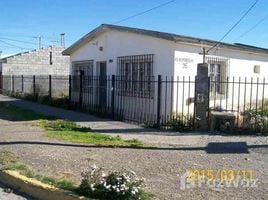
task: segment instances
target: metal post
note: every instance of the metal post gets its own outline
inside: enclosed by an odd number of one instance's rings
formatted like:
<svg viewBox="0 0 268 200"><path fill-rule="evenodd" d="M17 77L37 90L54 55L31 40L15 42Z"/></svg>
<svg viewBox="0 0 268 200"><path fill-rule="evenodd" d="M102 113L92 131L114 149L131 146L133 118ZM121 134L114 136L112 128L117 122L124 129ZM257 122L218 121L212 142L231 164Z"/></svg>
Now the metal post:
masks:
<svg viewBox="0 0 268 200"><path fill-rule="evenodd" d="M11 76L12 84L12 95L14 95L14 75Z"/></svg>
<svg viewBox="0 0 268 200"><path fill-rule="evenodd" d="M112 118L116 117L115 116L114 108L115 106L115 75L112 75L112 81L111 96L111 110Z"/></svg>
<svg viewBox="0 0 268 200"><path fill-rule="evenodd" d="M36 88L35 79L35 75L33 75L33 95L35 99L36 97Z"/></svg>
<svg viewBox="0 0 268 200"><path fill-rule="evenodd" d="M69 75L69 104L71 104L72 88L71 84L72 80L72 76L70 75Z"/></svg>
<svg viewBox="0 0 268 200"><path fill-rule="evenodd" d="M49 75L49 76L49 97L52 98L52 83L51 80L52 82L51 75Z"/></svg>
<svg viewBox="0 0 268 200"><path fill-rule="evenodd" d="M83 95L83 74L84 74L81 70L80 74L80 78L79 91L79 106L82 107Z"/></svg>
<svg viewBox="0 0 268 200"><path fill-rule="evenodd" d="M158 75L158 85L157 100L157 125L156 123L157 127L157 128L161 128L161 107L162 101L161 103L162 91L162 76L160 75Z"/></svg>
<svg viewBox="0 0 268 200"><path fill-rule="evenodd" d="M21 91L23 94L24 90L24 78L22 74L21 76Z"/></svg>

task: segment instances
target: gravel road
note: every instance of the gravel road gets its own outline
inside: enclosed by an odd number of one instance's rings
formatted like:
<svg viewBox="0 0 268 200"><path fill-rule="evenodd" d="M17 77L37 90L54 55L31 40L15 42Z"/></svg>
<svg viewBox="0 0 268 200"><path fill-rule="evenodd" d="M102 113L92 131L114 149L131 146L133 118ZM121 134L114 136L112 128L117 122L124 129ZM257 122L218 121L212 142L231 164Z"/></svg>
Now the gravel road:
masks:
<svg viewBox="0 0 268 200"><path fill-rule="evenodd" d="M141 177L146 177L147 190L156 195L156 199L169 199L167 200L183 199L268 199L268 150L267 146L268 142L268 137L241 137L209 136L189 136L194 141L199 141L192 145L187 142L183 145L178 144L176 148L162 149L157 150L139 149L101 148L84 147L80 145L75 146L70 144L45 137L43 131L37 127L33 127L25 122L20 122L5 120L0 120L0 139L1 151L6 150L14 152L18 157L20 161L30 166L35 170L44 175L63 176L71 178L78 183L80 178L80 172L89 166L95 164L108 170L117 170L122 169L133 170ZM254 169L254 178L258 179L258 188L209 188L181 189L180 181L180 177L186 170L191 168L202 169ZM220 142L241 142L233 144L240 145L241 148L209 148L214 143ZM187 140L187 136L180 136L182 141ZM162 136L164 141L167 136ZM152 141L155 136L151 136Z"/></svg>

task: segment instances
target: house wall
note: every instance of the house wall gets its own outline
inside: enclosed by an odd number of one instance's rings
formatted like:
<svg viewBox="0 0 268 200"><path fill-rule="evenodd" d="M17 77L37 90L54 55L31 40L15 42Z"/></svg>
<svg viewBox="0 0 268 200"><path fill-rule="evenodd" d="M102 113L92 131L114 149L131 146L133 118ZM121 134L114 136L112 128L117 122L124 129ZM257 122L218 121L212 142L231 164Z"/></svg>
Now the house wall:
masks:
<svg viewBox="0 0 268 200"><path fill-rule="evenodd" d="M174 73L174 66L173 43L168 41L131 33L125 33L117 31L110 31L102 34L92 41L81 47L70 56L71 62L87 60L94 60L94 75L97 75L97 62L106 61L107 65L107 75L110 76L117 73L117 57L122 56L140 55L149 54L154 54L153 73L156 79L158 74L162 74L164 76L171 77ZM156 88L157 83L154 84L154 96L151 98L144 98L120 96L116 96L116 101L119 102L116 106L125 107L130 111L127 114L134 116L139 116L139 118L154 118L155 115L148 116L146 113L152 112L156 114L156 96L157 92ZM89 94L84 96L84 101L87 101L93 97ZM103 51L99 51L99 47L103 47ZM78 95L74 94L76 101ZM109 62L109 60L113 60L113 62Z"/></svg>
<svg viewBox="0 0 268 200"><path fill-rule="evenodd" d="M154 63L153 72L155 76L159 74L169 76L173 76L173 66L174 60L173 56L172 47L173 43L168 41L151 37L130 33L125 33L117 31L110 31L104 33L95 39L80 48L76 51L70 56L71 62L76 61L90 60L94 60L94 73L96 76L96 63L102 61L107 61L107 75L116 74L117 64L117 57L122 56L140 55L147 54L154 54ZM98 50L102 45L103 51ZM109 62L109 60L113 60L113 62Z"/></svg>
<svg viewBox="0 0 268 200"><path fill-rule="evenodd" d="M122 56L126 56L148 54L154 54L153 74L157 80L157 74L161 74L164 82L162 86L162 112L164 118L176 113L183 114L190 114L194 112L194 106L193 101L195 88L194 81L197 70L197 64L202 62L203 57L199 54L202 52L202 47L193 45L178 43L162 39L131 33L120 32L113 30L109 30L75 51L70 57L71 63L75 61L94 60L94 75L97 75L97 62L103 61L107 61L107 75L116 74L117 64L117 57ZM248 81L252 77L261 79L268 76L268 59L267 55L263 55L237 51L220 49L220 50L210 52L210 55L228 58L230 62L229 71L229 76L238 78L239 76L244 77L248 77ZM116 97L128 110L131 110L130 114L135 113L141 114L149 112L154 114L148 117L152 119L156 116L157 97L156 99L157 87L155 87L154 97L145 99L134 97L124 97L120 96ZM232 106L237 106L240 102L238 102L239 97L237 85L234 88L234 95L230 90L227 99L216 100L216 104L228 105L229 110L232 103L229 98L233 97L235 102ZM254 74L254 65L261 65L261 74ZM174 79L175 84L165 83L166 76L168 80ZM240 86L241 95L244 88L248 94L250 89ZM103 51L99 51L99 47L103 47ZM248 96L246 94L246 101L249 101ZM214 100L209 103L214 105ZM259 97L261 97L261 93L258 93ZM86 98L91 98L89 94ZM147 105L142 108L141 105ZM267 93L264 98L268 97ZM240 98L241 102L244 100Z"/></svg>
<svg viewBox="0 0 268 200"><path fill-rule="evenodd" d="M217 49L219 50L210 52L210 56L216 56L229 59L229 67L227 76L228 76L230 82L234 81L235 85L231 83L227 86L229 87L228 91L227 98L218 99L218 98L211 99L210 103L210 107L219 106L227 110L237 110L238 107L241 110L248 108L251 101L252 106L257 104L260 105L260 102L263 98L268 99L268 92L265 91L263 85L259 84L258 87L256 83L263 83L265 77L268 78L268 55L238 51L222 49ZM199 54L202 52L202 48L188 45L176 44L174 50L174 76L182 78L183 75L187 81L190 76L193 81L197 71L197 64L202 62L203 56ZM183 107L188 110L187 100L175 97L173 103L174 108L178 105L182 105L179 111ZM189 96L188 93L189 88L187 83L183 91L179 91L181 92L179 96ZM260 65L260 74L254 73L254 65ZM190 88L190 97L194 97L194 92L193 88ZM189 110L193 112L193 104L190 103ZM175 94L178 89L175 83L174 88ZM251 79L253 84L244 84L243 82L251 83ZM183 65L186 59L187 66Z"/></svg>

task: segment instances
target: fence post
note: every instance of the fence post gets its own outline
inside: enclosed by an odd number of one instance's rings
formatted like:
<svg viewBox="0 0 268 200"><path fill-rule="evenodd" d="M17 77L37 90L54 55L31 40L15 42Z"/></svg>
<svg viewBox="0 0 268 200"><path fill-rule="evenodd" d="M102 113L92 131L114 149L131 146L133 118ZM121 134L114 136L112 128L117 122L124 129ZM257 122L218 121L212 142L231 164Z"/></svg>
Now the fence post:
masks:
<svg viewBox="0 0 268 200"><path fill-rule="evenodd" d="M210 80L208 76L208 64L206 63L201 63L203 64L198 64L197 69L197 76L195 86L196 90L195 99L195 114L198 119L199 119L195 124L199 130L203 131L207 131L209 127L208 121L209 109L209 94L210 94L209 90L210 90L209 86Z"/></svg>
<svg viewBox="0 0 268 200"><path fill-rule="evenodd" d="M157 100L157 124L156 122L157 128L161 128L161 107L162 101L161 103L162 93L162 76L160 75L158 75L158 85Z"/></svg>
<svg viewBox="0 0 268 200"><path fill-rule="evenodd" d="M23 94L24 90L24 78L22 74L21 77L21 82L22 80L21 85L21 91Z"/></svg>
<svg viewBox="0 0 268 200"><path fill-rule="evenodd" d="M14 75L11 76L12 84L11 83L12 86L12 95L14 95Z"/></svg>
<svg viewBox="0 0 268 200"><path fill-rule="evenodd" d="M70 101L67 103L71 104L72 88L71 84L72 82L72 77L73 76L69 75L69 84L68 82L69 86L68 84L69 88L69 96L67 97L69 97L68 101Z"/></svg>
<svg viewBox="0 0 268 200"><path fill-rule="evenodd" d="M81 70L80 74L80 78L79 91L79 106L82 107L83 95L83 76L84 74Z"/></svg>
<svg viewBox="0 0 268 200"><path fill-rule="evenodd" d="M35 100L36 96L36 86L35 81L36 83L35 79L35 75L33 75L33 95Z"/></svg>
<svg viewBox="0 0 268 200"><path fill-rule="evenodd" d="M49 97L52 98L52 82L50 81L52 81L51 77L52 78L50 74L49 77Z"/></svg>
<svg viewBox="0 0 268 200"><path fill-rule="evenodd" d="M112 81L111 96L111 110L112 118L116 117L115 116L115 110L114 112L115 106L115 75L112 75Z"/></svg>

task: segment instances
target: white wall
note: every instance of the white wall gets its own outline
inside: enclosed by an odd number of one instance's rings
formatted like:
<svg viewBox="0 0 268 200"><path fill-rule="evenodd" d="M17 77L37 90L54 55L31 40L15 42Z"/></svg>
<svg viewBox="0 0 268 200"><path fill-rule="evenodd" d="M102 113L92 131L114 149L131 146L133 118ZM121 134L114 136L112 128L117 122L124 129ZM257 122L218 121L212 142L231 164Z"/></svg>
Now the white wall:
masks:
<svg viewBox="0 0 268 200"><path fill-rule="evenodd" d="M116 73L117 65L117 57L122 56L126 56L148 54L155 54L154 61L154 67L153 69L155 77L159 74L170 76L174 75L173 74L173 68L174 58L172 49L173 43L168 41L151 37L130 33L125 33L117 31L109 31L101 35L94 40L80 48L71 55L71 62L75 61L90 60L94 60L94 67L96 70L96 62L101 61L107 61L107 75L111 75ZM99 51L99 46L103 46L103 51ZM109 63L112 58L113 62Z"/></svg>
<svg viewBox="0 0 268 200"><path fill-rule="evenodd" d="M194 108L193 104L187 105L188 96L194 98L194 77L196 76L197 68L197 64L202 62L203 57L200 53L202 52L202 47L200 46L179 43L147 36L131 33L110 30L102 34L92 41L81 47L71 55L71 61L94 60L94 74L96 74L96 62L103 61L107 61L107 75L116 74L117 64L117 57L122 56L149 54L154 54L154 66L153 71L155 78L159 74L163 75L163 81L167 75L169 81L173 75L175 82L179 76L178 84L168 84L167 93L163 93L163 100L166 96L168 100L167 104L162 100L162 112L173 110L173 114L175 112L181 113L183 108L184 114L192 113ZM248 77L248 81L250 77L258 78L268 77L268 56L264 55L224 49L217 49L219 50L210 52L211 55L227 58L230 60L229 76L242 77ZM261 65L261 73L255 75L253 71L254 65ZM155 110L156 103L156 95L154 100L138 100L140 105L145 102L151 101L155 104L152 109ZM234 106L237 106L238 93L236 92L234 96L236 102ZM130 107L136 105L137 98L134 102L130 102ZM231 104L228 98L227 100L228 108L229 108ZM140 112L138 108L133 108L136 112ZM103 51L98 50L102 45ZM163 85L163 91L165 91L165 85ZM229 91L229 98L231 95L231 91ZM183 79L183 75L185 83L182 83ZM226 104L225 99L222 104ZM173 104L173 109L169 106ZM184 90L181 89L184 84ZM113 60L113 62L109 62L109 60ZM174 94L170 93L174 90ZM247 93L249 88L247 88Z"/></svg>
<svg viewBox="0 0 268 200"><path fill-rule="evenodd" d="M110 31L102 34L94 40L80 48L71 55L71 62L75 61L90 60L94 60L94 74L96 75L97 62L102 61L107 61L107 75L109 76L116 73L117 67L117 57L122 56L140 55L147 54L154 54L153 73L156 79L158 74L169 77L173 76L174 72L174 62L173 47L174 43L169 41L141 35L130 33L125 33L117 31ZM153 98L133 98L118 96L117 100L127 107L130 112L128 114L142 118L152 119L156 116L154 115L147 116L146 112L151 112L156 113L156 108L157 104L156 101L157 90L155 90ZM99 46L103 46L103 51L99 51ZM112 59L114 61L111 63L108 61ZM163 110L164 108L164 102L163 104ZM170 96L170 93L167 95Z"/></svg>
<svg viewBox="0 0 268 200"><path fill-rule="evenodd" d="M221 49L210 53L210 55L214 56L218 56L224 58L229 59L229 81L235 81L234 88L232 84L229 83L228 98L220 99L212 99L210 103L212 107L213 105L220 106L228 110L241 110L249 108L250 101L255 107L256 102L260 105L260 101L263 97L268 99L268 92L266 92L261 84L264 82L264 78L266 77L266 82L267 84L268 72L268 56L263 54L259 54L232 50ZM201 54L203 48L194 46L187 45L176 44L174 50L174 77L179 76L181 80L184 75L186 80L191 76L193 80L196 75L197 71L197 64L202 62L203 58ZM178 101L175 97L174 102L174 108L177 104L184 105L187 110L186 100L183 101L179 96ZM260 74L254 73L254 65L260 65L261 69ZM186 83L186 86L184 95L188 96L187 90L189 89ZM242 83L246 81L250 83L252 78L253 85ZM191 88L190 97L194 97L194 92ZM177 90L176 83L174 87L175 94ZM191 105L189 110L193 110L193 105ZM257 80L261 85L256 86ZM187 67L182 63L186 61ZM180 96L182 96L183 91L180 91ZM239 79L241 83L239 85ZM244 107L244 101L246 104Z"/></svg>

